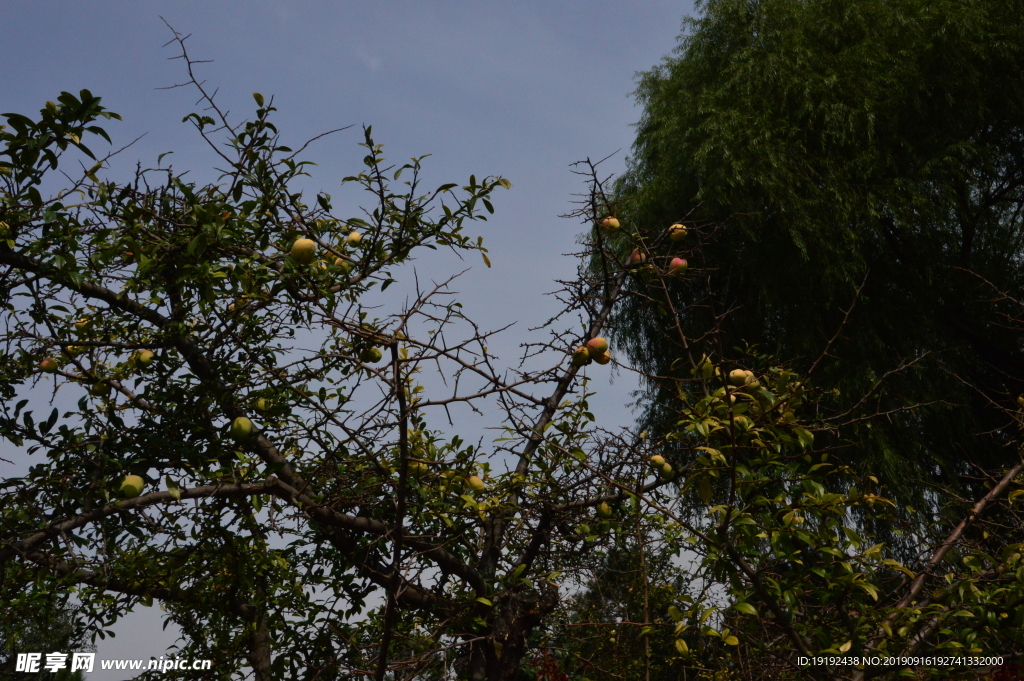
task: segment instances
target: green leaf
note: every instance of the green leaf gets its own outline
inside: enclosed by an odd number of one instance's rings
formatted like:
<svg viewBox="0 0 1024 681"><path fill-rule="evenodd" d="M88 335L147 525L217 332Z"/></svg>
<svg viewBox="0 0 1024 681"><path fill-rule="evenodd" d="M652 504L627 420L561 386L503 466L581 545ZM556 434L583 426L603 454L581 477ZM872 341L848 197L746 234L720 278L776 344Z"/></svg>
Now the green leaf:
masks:
<svg viewBox="0 0 1024 681"><path fill-rule="evenodd" d="M171 480L170 476L165 476L165 483L167 487L169 494L177 501L181 501L181 494L180 489L175 481Z"/></svg>
<svg viewBox="0 0 1024 681"><path fill-rule="evenodd" d="M879 591L877 587L872 584L858 580L857 585L866 592L876 601L878 600Z"/></svg>
<svg viewBox="0 0 1024 681"><path fill-rule="evenodd" d="M733 606L736 610L740 612L748 615L757 616L758 612L754 606L748 603L744 602L739 602Z"/></svg>
<svg viewBox="0 0 1024 681"><path fill-rule="evenodd" d="M698 486L698 494L701 501L706 504L711 502L713 493L710 481L708 477L702 477Z"/></svg>
<svg viewBox="0 0 1024 681"><path fill-rule="evenodd" d="M797 437L802 447L806 449L811 447L813 444L814 438L813 434L801 426L795 426L792 431Z"/></svg>

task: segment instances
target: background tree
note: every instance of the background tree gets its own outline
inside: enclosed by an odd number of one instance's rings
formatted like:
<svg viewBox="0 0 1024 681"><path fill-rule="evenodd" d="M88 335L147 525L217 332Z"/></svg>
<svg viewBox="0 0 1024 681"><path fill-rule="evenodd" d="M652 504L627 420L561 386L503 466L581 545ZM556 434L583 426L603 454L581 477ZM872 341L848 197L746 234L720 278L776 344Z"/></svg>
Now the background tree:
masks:
<svg viewBox="0 0 1024 681"><path fill-rule="evenodd" d="M833 390L834 405L842 412L871 391L880 411L894 411L890 421L857 431L866 470L885 473L901 499L920 506L928 496L914 480L942 480L978 492L969 479L971 466L990 467L1013 451L1001 413L989 409L990 399L1006 404L1023 390L1024 362L1017 337L987 303L980 277L1018 299L1024 286L1020 266L1024 171L1024 6L1017 0L975 2L916 0L711 0L700 4L700 17L688 21L675 54L641 77L636 95L643 108L630 168L617 187L618 218L650 239L681 220L691 227L690 242L702 246L690 267L715 274L713 280L686 277L672 287L673 306L689 336L696 337L722 315L724 349L750 344L805 370L840 324L858 289L857 303L841 336L829 347L836 360L821 366L815 379ZM679 353L672 333L676 318L638 296L627 299L615 317L615 330L633 361L649 375L666 375ZM668 396L648 383L648 425L665 428ZM911 404L928 405L909 414L899 412ZM724 230L691 229L726 223Z"/></svg>
<svg viewBox="0 0 1024 681"><path fill-rule="evenodd" d="M58 681L83 681L82 671L71 672L68 668L53 673L43 670L33 674L15 671L18 654L58 652L70 654L74 652L87 652L94 649L88 644L89 632L81 620L78 607L69 605L67 598L48 598L35 594L27 594L11 585L4 595L4 606L0 613L0 640L3 644L0 648L0 678L5 679L54 679Z"/></svg>

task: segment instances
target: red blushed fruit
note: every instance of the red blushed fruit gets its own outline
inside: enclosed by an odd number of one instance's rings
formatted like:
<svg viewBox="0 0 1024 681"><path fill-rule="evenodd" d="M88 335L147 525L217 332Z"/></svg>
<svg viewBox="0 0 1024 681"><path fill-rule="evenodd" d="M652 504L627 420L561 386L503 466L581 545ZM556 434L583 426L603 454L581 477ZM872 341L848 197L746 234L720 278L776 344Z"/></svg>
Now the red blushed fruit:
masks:
<svg viewBox="0 0 1024 681"><path fill-rule="evenodd" d="M52 373L56 372L58 368L58 364L56 360L51 357L47 357L42 360L39 364L40 369L45 372Z"/></svg>
<svg viewBox="0 0 1024 681"><path fill-rule="evenodd" d="M638 265L644 263L646 260L646 254L638 249L634 249L631 253L629 257L628 261L630 265Z"/></svg>
<svg viewBox="0 0 1024 681"><path fill-rule="evenodd" d="M686 260L682 258L676 257L671 260L668 271L670 275L672 275L686 271L688 264Z"/></svg>
<svg viewBox="0 0 1024 681"><path fill-rule="evenodd" d="M586 344L589 354L591 358L607 351L609 347L609 345L606 339L602 337L596 337L589 340Z"/></svg>

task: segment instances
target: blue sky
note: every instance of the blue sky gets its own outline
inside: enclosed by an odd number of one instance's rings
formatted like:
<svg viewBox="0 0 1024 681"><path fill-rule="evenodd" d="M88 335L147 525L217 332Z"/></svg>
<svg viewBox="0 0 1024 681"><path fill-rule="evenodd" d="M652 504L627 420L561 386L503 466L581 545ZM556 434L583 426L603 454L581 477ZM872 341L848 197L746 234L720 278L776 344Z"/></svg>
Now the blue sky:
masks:
<svg viewBox="0 0 1024 681"><path fill-rule="evenodd" d="M411 2L36 2L5 0L0 4L5 32L0 51L0 111L31 113L64 90L90 89L125 120L108 127L117 146L146 134L114 164L113 173L124 172L137 160L154 165L158 154L169 151L176 169L195 168L195 179L209 179L213 156L182 118L195 109L192 91L157 89L185 80L182 61L167 60L176 54L161 16L181 33L193 35L188 43L193 58L215 60L199 67L209 86L220 89L219 100L240 117L252 110L252 91L276 96L277 121L287 141L299 142L329 129L357 125L314 146L308 158L317 163L310 186L338 195L340 178L356 171L361 160L358 125L369 123L392 161L432 153L425 163L429 182L464 181L470 175L503 175L515 186L497 197L495 217L479 226L494 265L489 271L477 262L457 287L468 314L487 329L518 322L501 346L512 356L526 328L542 323L554 308L553 280L572 277L576 264L562 255L573 251L580 224L557 218L583 186L567 167L574 161L619 153L606 165L609 173L621 171L639 114L631 97L636 72L652 67L675 46L683 16L694 11L691 2ZM117 639L99 642L99 658L161 655L172 637L162 632L156 607L119 622ZM628 425L631 376L621 373L611 386L600 382L594 410L605 425ZM416 264L421 277L441 276L463 266L437 255ZM96 672L90 679L118 679Z"/></svg>

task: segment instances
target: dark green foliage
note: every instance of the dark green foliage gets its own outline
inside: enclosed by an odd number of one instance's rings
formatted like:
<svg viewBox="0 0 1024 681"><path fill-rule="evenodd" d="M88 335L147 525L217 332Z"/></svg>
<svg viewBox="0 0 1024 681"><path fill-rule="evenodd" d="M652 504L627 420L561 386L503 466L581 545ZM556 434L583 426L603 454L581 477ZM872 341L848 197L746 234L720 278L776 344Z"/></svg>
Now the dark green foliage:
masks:
<svg viewBox="0 0 1024 681"><path fill-rule="evenodd" d="M681 598L693 601L687 595L692 589L683 562L658 541L646 547L642 560L637 537L618 534L603 563L593 574L592 578L576 596L567 602L564 620L557 623L560 633L554 642L556 647L567 649L565 668L576 672L575 678L586 678L595 681L618 679L645 679L649 672L651 680L680 678L685 668L693 676L697 672L678 656L674 645L676 622L672 615L680 612L674 603ZM645 537L645 544L652 542L652 537Z"/></svg>
<svg viewBox="0 0 1024 681"><path fill-rule="evenodd" d="M709 328L714 315L732 309L723 324L722 353L749 342L806 370L839 328L860 284L865 283L849 320L813 380L835 389L833 407L839 414L852 408L886 373L923 356L914 366L887 378L877 393L847 417L930 404L855 432L866 444L864 466L903 486L903 499L921 498L913 478L955 480L977 465L1008 460L1003 418L988 401L1006 402L1023 390L1024 364L1016 330L991 302L998 290L1020 299L1024 293L1020 264L1024 189L1024 4L1018 0L959 1L905 0L718 0L702 4L702 16L689 22L676 54L640 78L637 96L644 109L629 170L617 186L626 228L654 237L682 218L699 225L726 223L722 230L698 229L689 236L691 275L672 286L673 303L689 333ZM664 375L679 350L663 340L674 322L634 296L617 315L620 342L647 373ZM648 416L652 425L667 421L668 399L652 381Z"/></svg>
<svg viewBox="0 0 1024 681"><path fill-rule="evenodd" d="M68 606L66 599L42 598L28 594L4 593L4 606L0 611L0 679L17 678L26 680L47 679L54 681L79 681L84 678L81 671L70 672L71 654L75 652L87 652L94 649L87 644L88 634L77 608ZM15 672L17 657L20 653L42 653L44 664L46 654L53 652L68 654L67 668L52 673L42 669L36 673Z"/></svg>

